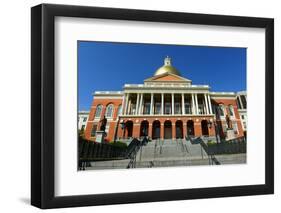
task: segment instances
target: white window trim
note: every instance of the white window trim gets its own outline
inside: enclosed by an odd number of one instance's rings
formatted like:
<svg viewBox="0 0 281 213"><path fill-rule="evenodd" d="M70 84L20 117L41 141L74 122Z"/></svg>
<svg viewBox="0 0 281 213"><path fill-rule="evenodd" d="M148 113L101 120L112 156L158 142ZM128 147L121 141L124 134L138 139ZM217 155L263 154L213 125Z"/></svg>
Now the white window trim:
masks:
<svg viewBox="0 0 281 213"><path fill-rule="evenodd" d="M219 111L219 116L221 120L225 120L226 111L226 107L222 104L219 104L219 109L222 105L223 109L222 110L224 115L221 115L220 112L220 108Z"/></svg>
<svg viewBox="0 0 281 213"><path fill-rule="evenodd" d="M232 107L232 111L233 115L230 115L231 118L235 118L235 114L234 107L233 105L228 105L229 111L231 111L231 107Z"/></svg>
<svg viewBox="0 0 281 213"><path fill-rule="evenodd" d="M104 105L97 105L95 113L95 115L94 119L97 120L101 117L103 106ZM97 112L97 111L99 107L101 107L100 114L99 116L96 116Z"/></svg>
<svg viewBox="0 0 281 213"><path fill-rule="evenodd" d="M113 118L114 112L114 105L112 104L108 104L110 105L107 105L105 114L106 118L111 119L109 118ZM112 110L111 115L112 116L108 116L108 110L111 105Z"/></svg>

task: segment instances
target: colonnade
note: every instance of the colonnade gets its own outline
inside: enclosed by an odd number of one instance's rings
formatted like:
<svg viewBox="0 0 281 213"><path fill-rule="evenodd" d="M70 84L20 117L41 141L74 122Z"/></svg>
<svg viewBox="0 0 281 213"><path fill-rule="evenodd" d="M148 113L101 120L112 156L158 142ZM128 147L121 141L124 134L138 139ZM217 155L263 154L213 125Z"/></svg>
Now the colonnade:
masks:
<svg viewBox="0 0 281 213"><path fill-rule="evenodd" d="M174 115L184 115L213 114L212 109L211 101L209 93L125 93L123 97L122 110L122 115L167 115L165 114ZM175 101L175 97L177 97L177 102ZM158 101L156 101L156 96Z"/></svg>

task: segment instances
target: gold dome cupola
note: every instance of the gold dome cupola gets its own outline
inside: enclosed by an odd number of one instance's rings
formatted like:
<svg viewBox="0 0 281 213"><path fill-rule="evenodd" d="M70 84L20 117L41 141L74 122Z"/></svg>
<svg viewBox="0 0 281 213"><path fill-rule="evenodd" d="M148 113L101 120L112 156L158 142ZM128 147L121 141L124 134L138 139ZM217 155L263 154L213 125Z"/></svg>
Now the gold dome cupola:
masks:
<svg viewBox="0 0 281 213"><path fill-rule="evenodd" d="M164 65L155 71L157 72L154 73L154 77L155 76L168 73L168 74L172 74L176 75L181 76L180 72L175 68L173 67L171 62L172 62L170 57L169 56L166 56L165 60L164 58Z"/></svg>

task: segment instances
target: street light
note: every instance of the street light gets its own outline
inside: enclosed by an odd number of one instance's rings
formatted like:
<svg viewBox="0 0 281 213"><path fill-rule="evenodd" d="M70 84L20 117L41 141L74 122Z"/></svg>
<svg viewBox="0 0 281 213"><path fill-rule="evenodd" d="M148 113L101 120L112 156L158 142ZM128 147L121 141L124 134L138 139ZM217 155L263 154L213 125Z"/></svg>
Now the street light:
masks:
<svg viewBox="0 0 281 213"><path fill-rule="evenodd" d="M218 133L218 126L216 122L217 121L214 121L214 125L215 131L216 140L217 144L220 143L220 139Z"/></svg>
<svg viewBox="0 0 281 213"><path fill-rule="evenodd" d="M123 131L123 140L125 136L125 129L126 125L123 119L120 123L121 128Z"/></svg>
<svg viewBox="0 0 281 213"><path fill-rule="evenodd" d="M212 128L212 120L211 122L209 119L207 123L209 128Z"/></svg>

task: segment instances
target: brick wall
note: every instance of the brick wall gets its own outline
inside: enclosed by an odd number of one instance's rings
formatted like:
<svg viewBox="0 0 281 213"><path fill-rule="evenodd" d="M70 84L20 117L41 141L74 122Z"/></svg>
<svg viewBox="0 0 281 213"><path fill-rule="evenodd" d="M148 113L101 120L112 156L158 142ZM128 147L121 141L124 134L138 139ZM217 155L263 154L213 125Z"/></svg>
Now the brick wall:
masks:
<svg viewBox="0 0 281 213"><path fill-rule="evenodd" d="M220 98L222 99L212 99L212 104L218 106L219 104L223 104L226 108L226 112L228 116L230 116L229 111L229 105L232 105L234 110L234 119L230 118L231 121L236 121L238 130L238 134L237 137L242 137L244 134L240 117L239 115L237 103L235 98L231 99L226 99ZM222 125L227 125L225 119L221 119L220 117L217 117L217 121ZM221 137L225 137L225 136L222 131L221 134L220 132Z"/></svg>
<svg viewBox="0 0 281 213"><path fill-rule="evenodd" d="M93 100L91 108L87 125L85 132L85 138L89 140L93 140L94 142L95 138L93 137L91 137L91 133L93 126L93 124L97 124L98 126L98 131L100 128L100 122L99 122L104 116L106 111L106 107L110 104L113 104L114 108L113 112L113 116L112 119L107 119L107 123L109 126L109 130L107 138L107 140L111 141L114 139L115 129L117 122L117 120L118 106L122 104L122 99L121 96L119 100L119 98L109 99L100 99L98 98ZM95 119L96 110L98 105L102 105L102 110L101 115L99 119Z"/></svg>

